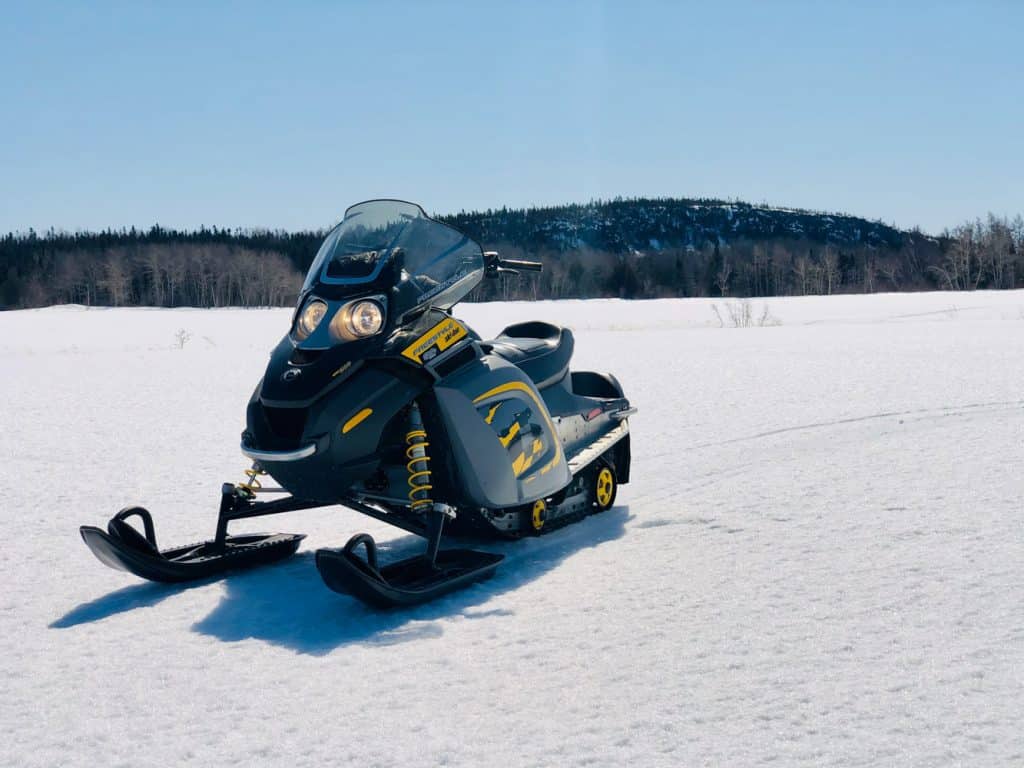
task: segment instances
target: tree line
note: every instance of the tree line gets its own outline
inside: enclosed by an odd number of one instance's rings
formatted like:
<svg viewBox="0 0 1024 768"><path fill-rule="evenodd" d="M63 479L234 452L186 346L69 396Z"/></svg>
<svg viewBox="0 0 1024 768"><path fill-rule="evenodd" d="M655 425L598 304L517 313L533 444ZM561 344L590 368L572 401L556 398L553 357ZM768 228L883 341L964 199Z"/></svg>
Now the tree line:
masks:
<svg viewBox="0 0 1024 768"><path fill-rule="evenodd" d="M1003 289L1024 286L1024 219L992 217L964 224L935 237L839 214L772 208L728 201L643 199L591 203L587 205L461 213L440 218L507 257L541 260L546 269L540 274L484 282L470 298L476 300L614 297L629 298L798 295L887 291ZM66 303L114 306L292 306L325 231L290 232L207 228L181 232L154 226L149 229L70 233L58 232L9 234L0 239L0 307L32 307Z"/></svg>
<svg viewBox="0 0 1024 768"><path fill-rule="evenodd" d="M114 306L286 306L294 303L303 279L299 266L314 254L324 233L312 232L231 231L218 228L180 231L155 226L151 229L69 233L60 232L9 234L0 240L0 305L14 308L67 303Z"/></svg>

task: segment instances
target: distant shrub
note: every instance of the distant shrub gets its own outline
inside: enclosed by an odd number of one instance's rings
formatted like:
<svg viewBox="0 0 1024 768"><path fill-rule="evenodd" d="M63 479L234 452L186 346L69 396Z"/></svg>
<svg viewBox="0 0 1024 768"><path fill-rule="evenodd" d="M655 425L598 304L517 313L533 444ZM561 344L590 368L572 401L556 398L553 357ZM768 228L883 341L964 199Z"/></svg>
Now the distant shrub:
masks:
<svg viewBox="0 0 1024 768"><path fill-rule="evenodd" d="M712 304L711 309L717 320L719 328L729 327L736 328L780 326L782 322L772 314L767 304L762 305L761 312L755 320L752 304L748 299L728 301L724 304L727 315L727 321L722 315L717 304Z"/></svg>

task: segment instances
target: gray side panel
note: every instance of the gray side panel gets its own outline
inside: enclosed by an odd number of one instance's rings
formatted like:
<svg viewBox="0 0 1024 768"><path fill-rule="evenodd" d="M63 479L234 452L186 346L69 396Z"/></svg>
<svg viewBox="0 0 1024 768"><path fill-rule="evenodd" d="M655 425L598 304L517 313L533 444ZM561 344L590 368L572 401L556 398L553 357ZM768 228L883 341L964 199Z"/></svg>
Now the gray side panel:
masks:
<svg viewBox="0 0 1024 768"><path fill-rule="evenodd" d="M435 392L446 430L451 438L451 450L468 500L474 505L489 508L500 508L519 504L518 484L513 472L505 449L501 446L491 429L481 420L470 399L457 390L437 387Z"/></svg>
<svg viewBox="0 0 1024 768"><path fill-rule="evenodd" d="M435 390L445 428L451 437L452 450L469 502L479 506L494 509L520 505L552 495L566 486L572 480L559 438L544 403L533 384L519 368L495 356L487 355L437 384ZM492 424L485 421L485 414L491 414Z"/></svg>

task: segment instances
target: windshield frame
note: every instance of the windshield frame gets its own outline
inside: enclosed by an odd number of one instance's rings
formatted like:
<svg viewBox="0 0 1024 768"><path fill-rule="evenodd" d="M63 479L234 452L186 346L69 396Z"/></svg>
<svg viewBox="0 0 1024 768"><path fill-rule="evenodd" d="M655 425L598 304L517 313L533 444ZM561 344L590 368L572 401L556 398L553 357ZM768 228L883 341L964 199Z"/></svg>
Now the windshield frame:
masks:
<svg viewBox="0 0 1024 768"><path fill-rule="evenodd" d="M362 201L347 208L344 217L325 237L307 273L303 287L303 296L315 293L323 298L338 299L356 295L370 289L382 291L388 295L399 318L422 306L434 306L448 310L468 295L485 276L486 258L479 242L457 228L431 217L418 204L391 198ZM337 269L339 255L342 260L351 255L357 261L364 260L363 268L368 270ZM369 215L361 227L359 220L363 207ZM374 205L384 206L384 214L375 213ZM373 229L381 229L380 239L372 235ZM376 260L371 266L368 259L376 253ZM370 232L370 237L363 237L363 231Z"/></svg>
<svg viewBox="0 0 1024 768"><path fill-rule="evenodd" d="M384 268L391 259L395 250L393 243L401 235L401 231L395 235L391 242L378 257L373 269L367 276L351 277L329 276L328 271L334 259L332 251L343 226L350 218L350 212L354 209L373 203L396 203L409 206L418 210L418 217L434 221L418 204L393 198L376 198L349 206L345 211L341 221L331 229L321 245L306 276L303 287L304 292L317 283L328 285L358 285L372 283L378 279Z"/></svg>

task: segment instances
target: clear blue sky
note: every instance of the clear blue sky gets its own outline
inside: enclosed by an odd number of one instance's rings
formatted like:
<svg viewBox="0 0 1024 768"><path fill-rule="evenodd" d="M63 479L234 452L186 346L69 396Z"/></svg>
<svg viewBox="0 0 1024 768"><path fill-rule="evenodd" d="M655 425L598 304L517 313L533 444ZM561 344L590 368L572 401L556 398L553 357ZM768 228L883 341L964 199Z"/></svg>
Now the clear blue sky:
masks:
<svg viewBox="0 0 1024 768"><path fill-rule="evenodd" d="M618 196L710 196L846 212L935 232L977 215L1024 212L1024 2L909 3L572 3L549 0L542 3L215 3L4 3L0 23L0 230L101 228L121 225L319 227L334 223L348 204L378 195L413 199L432 212L579 201Z"/></svg>

